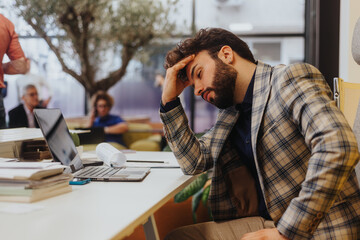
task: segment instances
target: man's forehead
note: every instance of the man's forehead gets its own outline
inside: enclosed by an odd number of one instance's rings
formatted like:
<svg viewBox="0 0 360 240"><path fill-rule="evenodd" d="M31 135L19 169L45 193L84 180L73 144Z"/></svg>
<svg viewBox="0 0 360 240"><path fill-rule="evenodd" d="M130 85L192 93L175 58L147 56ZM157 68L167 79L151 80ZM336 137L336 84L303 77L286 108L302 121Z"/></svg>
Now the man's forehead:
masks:
<svg viewBox="0 0 360 240"><path fill-rule="evenodd" d="M27 92L34 92L38 90L34 87L31 87L27 89Z"/></svg>
<svg viewBox="0 0 360 240"><path fill-rule="evenodd" d="M24 95L28 95L32 94L37 93L37 89L35 88L29 88L31 89L27 89Z"/></svg>
<svg viewBox="0 0 360 240"><path fill-rule="evenodd" d="M203 50L196 54L194 59L187 64L186 69L186 73L188 77L190 76L191 78L191 74L195 69L198 64L200 64L201 59L202 59L207 56L206 55L210 56L206 50Z"/></svg>
<svg viewBox="0 0 360 240"><path fill-rule="evenodd" d="M186 65L186 73L188 78L191 77L191 72L192 70L195 66L195 59L193 60Z"/></svg>

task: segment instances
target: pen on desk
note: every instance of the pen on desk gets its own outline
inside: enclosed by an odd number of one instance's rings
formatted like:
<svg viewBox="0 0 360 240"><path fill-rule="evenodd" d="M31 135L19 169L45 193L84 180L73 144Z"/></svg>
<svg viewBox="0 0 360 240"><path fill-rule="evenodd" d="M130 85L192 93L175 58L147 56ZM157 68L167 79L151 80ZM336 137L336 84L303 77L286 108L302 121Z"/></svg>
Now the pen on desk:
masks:
<svg viewBox="0 0 360 240"><path fill-rule="evenodd" d="M168 163L163 161L150 160L152 161L142 160L127 160L127 162L142 163Z"/></svg>

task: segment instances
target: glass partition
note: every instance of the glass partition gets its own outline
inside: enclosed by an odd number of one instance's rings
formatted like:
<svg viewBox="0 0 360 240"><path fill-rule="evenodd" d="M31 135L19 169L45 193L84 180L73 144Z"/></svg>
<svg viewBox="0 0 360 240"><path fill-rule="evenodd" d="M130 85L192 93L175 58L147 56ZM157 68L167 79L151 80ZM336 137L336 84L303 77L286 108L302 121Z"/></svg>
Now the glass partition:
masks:
<svg viewBox="0 0 360 240"><path fill-rule="evenodd" d="M304 25L305 7L305 0L195 0L195 24L197 29L208 27L220 27L232 31L247 42L257 59L273 65L280 64L288 64L304 61L305 43ZM161 95L161 88L155 85L156 74L165 74L163 67L163 61L167 51L173 47L180 40L191 36L193 1L185 0L180 0L178 9L171 16L178 19L177 29L183 33L182 37L176 37L163 41L157 41L151 45L152 52L148 62L144 63L137 60L132 60L123 79L111 88L108 92L116 99L112 112L126 118L140 115L149 117L154 122L159 122L159 106ZM9 9L0 8L0 12L13 21L20 36L20 41L27 56L33 59L32 72L41 75L48 83L51 88L53 98L47 107L56 107L61 109L65 117L79 117L85 115L85 92L82 86L74 79L62 71L60 64L43 39L39 38L29 26ZM190 115L194 113L194 121L192 125L195 132L201 132L212 127L216 120L217 109L204 101L199 97L194 97L194 108L192 112L192 89L188 88L180 97L190 120ZM16 87L17 76L7 76L6 79L9 83L8 95L4 100L7 112L19 103L18 91ZM113 66L121 61L119 53L109 51L109 62L99 63L100 69L99 76L106 73ZM73 62L75 68L77 63Z"/></svg>

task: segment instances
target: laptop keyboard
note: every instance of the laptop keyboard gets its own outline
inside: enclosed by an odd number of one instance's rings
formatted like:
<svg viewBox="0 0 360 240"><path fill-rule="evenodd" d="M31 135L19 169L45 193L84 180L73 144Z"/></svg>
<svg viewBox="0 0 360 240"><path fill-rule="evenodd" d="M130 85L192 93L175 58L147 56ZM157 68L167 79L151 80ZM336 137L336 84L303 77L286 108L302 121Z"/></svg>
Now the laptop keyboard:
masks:
<svg viewBox="0 0 360 240"><path fill-rule="evenodd" d="M74 175L76 176L87 177L91 178L98 177L108 177L113 175L122 169L117 169L106 167L86 167L86 168L79 172Z"/></svg>

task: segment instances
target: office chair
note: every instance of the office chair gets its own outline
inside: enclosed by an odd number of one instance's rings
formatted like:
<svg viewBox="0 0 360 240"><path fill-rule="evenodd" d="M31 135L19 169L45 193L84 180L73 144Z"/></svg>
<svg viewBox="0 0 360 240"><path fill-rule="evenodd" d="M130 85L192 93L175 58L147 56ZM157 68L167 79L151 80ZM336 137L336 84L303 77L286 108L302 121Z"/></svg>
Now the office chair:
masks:
<svg viewBox="0 0 360 240"><path fill-rule="evenodd" d="M340 78L334 78L334 99L337 105L344 114L350 125L354 128L355 119L357 111L359 105L360 93L360 83L354 83L344 82L344 80ZM354 61L360 65L360 19L359 17L355 26L352 41L352 54ZM360 119L357 120L360 121Z"/></svg>
<svg viewBox="0 0 360 240"><path fill-rule="evenodd" d="M358 143L358 147L360 150L360 87L360 83L349 83L340 78L334 78L334 99L337 105L344 114L349 123L352 127ZM360 18L358 18L354 31L352 41L352 55L355 62L360 65ZM359 183L360 181L360 162L355 169L357 176Z"/></svg>

